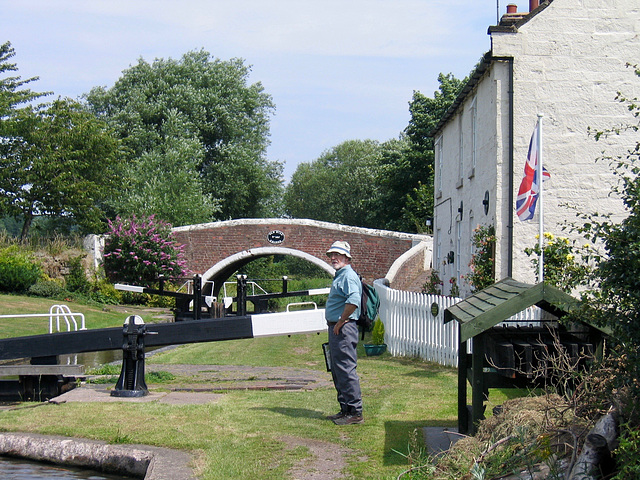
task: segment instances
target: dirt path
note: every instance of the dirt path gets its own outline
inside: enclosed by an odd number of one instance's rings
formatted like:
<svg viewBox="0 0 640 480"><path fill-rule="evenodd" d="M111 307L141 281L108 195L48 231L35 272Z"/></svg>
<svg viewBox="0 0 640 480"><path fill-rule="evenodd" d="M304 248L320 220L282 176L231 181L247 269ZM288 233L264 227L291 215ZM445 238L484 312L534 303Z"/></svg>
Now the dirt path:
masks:
<svg viewBox="0 0 640 480"><path fill-rule="evenodd" d="M291 449L302 446L309 450L311 456L301 461L291 469L289 470L292 480L328 480L345 478L342 473L347 464L346 458L350 452L343 447L332 443L296 437L287 436L280 439Z"/></svg>
<svg viewBox="0 0 640 480"><path fill-rule="evenodd" d="M146 368L150 371L164 371L189 379L179 385L170 387L173 392L181 392L182 401L196 403L199 396L207 395L210 391L249 389L305 390L333 386L329 377L325 372L309 369L285 367L263 367L212 365L185 365L147 364ZM302 447L308 449L310 455L293 466L289 473L292 480L331 480L345 478L342 473L347 465L347 459L351 452L340 445L328 442L293 436L284 436L279 439L285 443L287 449Z"/></svg>
<svg viewBox="0 0 640 480"><path fill-rule="evenodd" d="M260 390L268 389L279 390L305 390L332 386L329 376L324 372L310 369L286 367L259 367L227 365L146 364L147 371L164 371L186 378L180 385L169 386L172 390L178 391L239 390L253 389Z"/></svg>

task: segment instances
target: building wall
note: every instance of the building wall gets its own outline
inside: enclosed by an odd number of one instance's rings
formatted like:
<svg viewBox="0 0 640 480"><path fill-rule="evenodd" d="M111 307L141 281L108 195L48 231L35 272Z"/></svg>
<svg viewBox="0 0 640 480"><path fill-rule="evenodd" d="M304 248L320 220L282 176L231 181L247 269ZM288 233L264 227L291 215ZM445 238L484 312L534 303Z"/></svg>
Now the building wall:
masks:
<svg viewBox="0 0 640 480"><path fill-rule="evenodd" d="M500 67L495 71L489 71L468 96L450 123L436 140L442 151L443 165L441 169L436 168L434 259L434 268L438 270L445 286L445 293L449 293L450 279L455 277L462 293L470 293L470 288L464 279L470 272L469 263L472 254L471 241L475 229L480 225L496 224L502 216L496 208L504 193L499 190L497 170L500 166L497 162L499 141L504 134L496 121L498 109L504 107L499 101L498 90L503 86L496 72L500 73ZM453 250L453 264L447 260L447 254ZM462 177L460 173L460 161L462 153ZM486 211L484 201L488 199ZM436 150L436 162L439 154Z"/></svg>
<svg viewBox="0 0 640 480"><path fill-rule="evenodd" d="M558 235L569 236L561 227L567 222L577 222L576 213L591 212L622 212L622 206L619 200L609 195L614 178L607 161L597 161L605 150L608 156L623 154L632 143L629 135L595 141L588 129L602 130L633 121L625 106L615 100L617 92L621 91L630 96L637 96L640 81L625 64L637 62L640 57L640 5L632 0L604 2L593 0L556 0L540 13L521 26L516 34L492 33L493 56L514 56L514 147L515 169L514 195L517 195L530 140L538 113L543 114L543 161L552 176L544 185L544 230ZM530 282L535 281L535 273L528 257L522 253L524 248L533 246L539 227L537 213L533 221L521 222L516 218L514 222L514 278Z"/></svg>
<svg viewBox="0 0 640 480"><path fill-rule="evenodd" d="M470 241L474 225L494 223L499 240L496 253L497 281L507 276L509 255L508 237L513 229L513 278L531 283L535 282L535 270L523 250L534 245L538 231L538 212L532 221L522 222L516 217L509 193L512 188L514 202L523 175L529 142L539 113L543 114L543 161L552 178L544 183L544 230L559 235L572 236L562 229L564 223L577 221L576 212L622 212L621 201L609 195L614 177L607 161L596 161L604 152L614 156L624 153L633 144L630 135L610 137L596 142L588 128L599 130L633 122L625 106L615 100L618 90L630 97L638 96L640 82L626 63L636 63L640 57L640 6L631 0L604 2L592 0L556 0L532 14L517 26L517 32L492 31L492 61L490 67L440 132L445 169L436 167L434 265L440 264L444 281L457 272L468 274L471 255ZM459 151L462 143L463 162L470 166L472 138L471 106L474 101L477 109L476 146L476 166L474 175L460 177L458 172ZM510 125L509 58L513 58L513 178L510 169ZM460 249L461 255L455 258L457 265L441 264L452 246ZM489 194L489 212L485 216L482 201L487 190ZM462 247L457 247L457 226L461 229ZM463 205L462 217L455 221L460 201ZM471 291L462 281L461 292L463 296Z"/></svg>

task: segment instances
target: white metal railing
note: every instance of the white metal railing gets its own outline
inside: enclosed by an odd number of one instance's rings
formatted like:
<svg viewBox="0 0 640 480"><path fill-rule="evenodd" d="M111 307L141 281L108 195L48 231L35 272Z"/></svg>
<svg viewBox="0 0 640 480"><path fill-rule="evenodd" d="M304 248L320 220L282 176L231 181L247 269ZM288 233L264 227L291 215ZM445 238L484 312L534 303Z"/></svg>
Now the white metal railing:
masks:
<svg viewBox="0 0 640 480"><path fill-rule="evenodd" d="M461 298L402 291L389 288L379 279L373 283L381 299L379 315L385 327L385 340L390 354L400 356L416 356L424 360L438 363L442 365L456 367L458 362L458 338L459 325L454 320L444 325L444 310L462 300ZM556 318L535 305L506 320L511 325L529 326L539 324L541 319L546 320ZM473 339L467 343L470 350Z"/></svg>
<svg viewBox="0 0 640 480"><path fill-rule="evenodd" d="M20 314L0 315L0 318L20 318L43 317L49 317L49 333L53 333L54 319L55 319L56 331L60 332L61 318L65 322L67 329L66 331L72 331L72 324L74 331L81 330L86 330L84 313L72 313L67 305L52 305L48 314ZM76 320L76 316L80 321L80 328L78 328L78 323Z"/></svg>
<svg viewBox="0 0 640 480"><path fill-rule="evenodd" d="M265 294L269 293L258 284L254 281L248 281L246 286L251 288L251 295L256 295L256 288L260 293L261 294ZM237 286L237 282L224 282L223 287L223 295L224 297L228 297L227 290L227 285L230 285Z"/></svg>

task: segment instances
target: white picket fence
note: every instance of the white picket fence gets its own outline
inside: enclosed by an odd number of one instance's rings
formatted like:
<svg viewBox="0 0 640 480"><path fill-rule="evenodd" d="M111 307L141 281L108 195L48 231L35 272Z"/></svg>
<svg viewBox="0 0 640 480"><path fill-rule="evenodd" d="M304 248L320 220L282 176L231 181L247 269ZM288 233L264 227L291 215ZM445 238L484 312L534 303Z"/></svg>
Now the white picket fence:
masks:
<svg viewBox="0 0 640 480"><path fill-rule="evenodd" d="M384 284L382 280L377 280L373 283L381 299L379 315L385 326L385 342L390 353L395 356L410 356L456 368L458 360L458 323L454 321L444 324L444 310L463 299L454 297L426 294L391 289ZM530 325L538 323L541 318L549 318L547 313L534 306L508 319L511 325Z"/></svg>

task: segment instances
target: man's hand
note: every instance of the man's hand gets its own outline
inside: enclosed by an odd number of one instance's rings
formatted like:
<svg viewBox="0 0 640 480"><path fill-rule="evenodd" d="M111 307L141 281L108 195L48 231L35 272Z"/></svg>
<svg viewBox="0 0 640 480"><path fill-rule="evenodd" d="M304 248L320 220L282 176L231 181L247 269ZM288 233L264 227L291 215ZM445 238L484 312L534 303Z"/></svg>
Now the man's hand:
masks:
<svg viewBox="0 0 640 480"><path fill-rule="evenodd" d="M340 331L346 322L350 321L349 316L357 309L357 305L346 303L340 318L334 327L333 331L335 335L339 335Z"/></svg>
<svg viewBox="0 0 640 480"><path fill-rule="evenodd" d="M334 326L333 331L335 335L339 335L340 333L340 331L344 325L344 324L348 322L348 320L345 321L345 320L340 319Z"/></svg>

